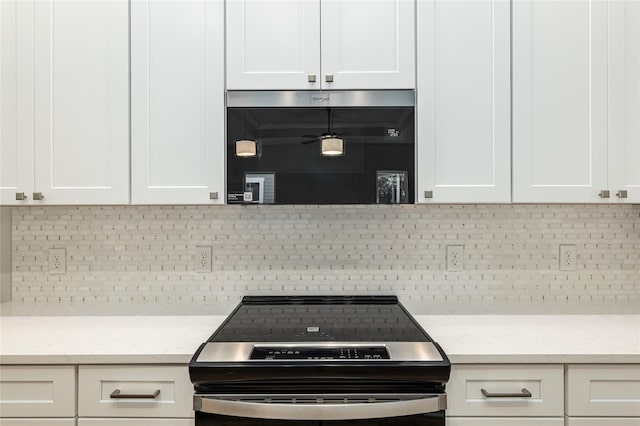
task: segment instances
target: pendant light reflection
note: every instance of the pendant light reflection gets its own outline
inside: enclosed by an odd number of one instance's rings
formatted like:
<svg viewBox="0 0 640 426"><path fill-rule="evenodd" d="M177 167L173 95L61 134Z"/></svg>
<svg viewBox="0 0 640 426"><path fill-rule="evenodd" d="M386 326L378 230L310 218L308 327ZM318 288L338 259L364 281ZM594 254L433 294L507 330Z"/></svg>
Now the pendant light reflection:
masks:
<svg viewBox="0 0 640 426"><path fill-rule="evenodd" d="M245 158L254 157L257 155L257 142L253 140L243 139L235 142L235 148L236 156Z"/></svg>
<svg viewBox="0 0 640 426"><path fill-rule="evenodd" d="M321 141L321 152L323 156L340 156L344 154L344 143L343 139L333 136L325 136Z"/></svg>

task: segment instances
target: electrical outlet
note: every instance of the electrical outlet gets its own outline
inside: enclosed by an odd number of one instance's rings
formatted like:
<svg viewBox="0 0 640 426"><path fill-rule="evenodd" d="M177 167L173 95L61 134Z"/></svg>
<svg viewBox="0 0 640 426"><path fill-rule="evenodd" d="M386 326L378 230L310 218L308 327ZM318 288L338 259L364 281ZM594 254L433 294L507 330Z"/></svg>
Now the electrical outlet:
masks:
<svg viewBox="0 0 640 426"><path fill-rule="evenodd" d="M51 248L48 253L49 274L66 274L66 248Z"/></svg>
<svg viewBox="0 0 640 426"><path fill-rule="evenodd" d="M446 255L447 267L447 271L461 271L464 269L463 264L463 257L464 245L448 245L446 248L447 252Z"/></svg>
<svg viewBox="0 0 640 426"><path fill-rule="evenodd" d="M195 272L212 272L212 264L211 260L212 254L212 246L196 246L195 267Z"/></svg>
<svg viewBox="0 0 640 426"><path fill-rule="evenodd" d="M559 269L562 271L576 271L577 254L576 245L574 244L568 244L566 245L560 245L559 254Z"/></svg>

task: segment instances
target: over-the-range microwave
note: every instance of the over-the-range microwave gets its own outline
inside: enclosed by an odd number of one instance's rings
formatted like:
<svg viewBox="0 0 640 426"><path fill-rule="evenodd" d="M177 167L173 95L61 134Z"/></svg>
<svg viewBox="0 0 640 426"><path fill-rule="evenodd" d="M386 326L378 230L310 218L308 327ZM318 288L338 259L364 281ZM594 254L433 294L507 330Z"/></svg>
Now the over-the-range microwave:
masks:
<svg viewBox="0 0 640 426"><path fill-rule="evenodd" d="M226 149L227 203L288 204L346 204L413 203L415 196L415 92L411 90L395 91L227 91L227 145Z"/></svg>

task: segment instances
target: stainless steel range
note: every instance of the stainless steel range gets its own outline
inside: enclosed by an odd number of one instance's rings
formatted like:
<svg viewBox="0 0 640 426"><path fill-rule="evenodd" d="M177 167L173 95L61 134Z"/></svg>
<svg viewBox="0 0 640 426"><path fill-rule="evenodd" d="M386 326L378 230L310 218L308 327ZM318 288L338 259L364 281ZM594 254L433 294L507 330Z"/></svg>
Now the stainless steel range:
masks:
<svg viewBox="0 0 640 426"><path fill-rule="evenodd" d="M194 405L197 426L214 425L264 425L268 426L301 425L362 425L445 426L444 411L446 407L445 386L450 374L450 364L444 352L427 334L394 296L312 296L266 297L246 297L206 343L202 344L190 362L190 376L195 388Z"/></svg>

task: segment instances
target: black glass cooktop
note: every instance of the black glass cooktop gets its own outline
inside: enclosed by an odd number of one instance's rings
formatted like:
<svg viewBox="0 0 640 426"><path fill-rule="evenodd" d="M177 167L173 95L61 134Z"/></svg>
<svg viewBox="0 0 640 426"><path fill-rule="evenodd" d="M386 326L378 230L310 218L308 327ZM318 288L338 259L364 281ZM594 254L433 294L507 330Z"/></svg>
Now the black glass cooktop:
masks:
<svg viewBox="0 0 640 426"><path fill-rule="evenodd" d="M372 342L422 342L431 340L417 324L394 296L319 296L279 297L275 296L255 297L247 296L226 322L209 341L216 342L334 342Z"/></svg>

